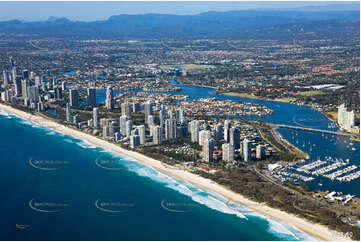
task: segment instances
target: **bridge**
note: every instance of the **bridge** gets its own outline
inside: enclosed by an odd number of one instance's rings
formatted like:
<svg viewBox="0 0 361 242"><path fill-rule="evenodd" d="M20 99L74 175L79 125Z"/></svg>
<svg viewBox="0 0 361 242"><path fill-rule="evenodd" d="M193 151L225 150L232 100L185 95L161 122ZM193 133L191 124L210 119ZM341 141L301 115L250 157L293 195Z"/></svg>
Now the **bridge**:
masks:
<svg viewBox="0 0 361 242"><path fill-rule="evenodd" d="M276 128L282 128L293 129L305 131L314 132L330 134L335 135L352 136L353 134L337 131L324 130L320 129L311 128L305 127L295 126L280 124L269 123L270 126Z"/></svg>

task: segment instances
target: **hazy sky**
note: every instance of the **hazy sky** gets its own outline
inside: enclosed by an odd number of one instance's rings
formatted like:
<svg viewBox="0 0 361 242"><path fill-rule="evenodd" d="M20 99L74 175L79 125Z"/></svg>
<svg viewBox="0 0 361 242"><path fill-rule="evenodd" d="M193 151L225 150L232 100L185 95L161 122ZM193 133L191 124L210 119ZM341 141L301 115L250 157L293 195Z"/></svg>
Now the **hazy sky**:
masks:
<svg viewBox="0 0 361 242"><path fill-rule="evenodd" d="M218 2L85 2L57 2L0 2L0 21L14 19L29 21L45 20L51 16L60 17L65 17L72 20L90 21L97 20L104 20L113 15L124 14L143 14L147 13L180 14L195 14L208 11L225 11L234 10L257 9L285 9L309 6L329 6L350 4L350 2L272 2L268 1L264 2L226 2L222 1ZM354 5L359 2L351 2Z"/></svg>

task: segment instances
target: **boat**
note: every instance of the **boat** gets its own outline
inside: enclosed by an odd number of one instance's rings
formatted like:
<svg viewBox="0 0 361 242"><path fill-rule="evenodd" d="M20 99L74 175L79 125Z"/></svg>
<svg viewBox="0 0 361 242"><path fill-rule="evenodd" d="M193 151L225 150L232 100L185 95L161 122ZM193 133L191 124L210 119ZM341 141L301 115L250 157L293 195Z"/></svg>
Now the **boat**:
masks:
<svg viewBox="0 0 361 242"><path fill-rule="evenodd" d="M323 186L323 184L322 183L318 183L319 186Z"/></svg>
<svg viewBox="0 0 361 242"><path fill-rule="evenodd" d="M355 151L357 149L354 147L352 147L352 150Z"/></svg>

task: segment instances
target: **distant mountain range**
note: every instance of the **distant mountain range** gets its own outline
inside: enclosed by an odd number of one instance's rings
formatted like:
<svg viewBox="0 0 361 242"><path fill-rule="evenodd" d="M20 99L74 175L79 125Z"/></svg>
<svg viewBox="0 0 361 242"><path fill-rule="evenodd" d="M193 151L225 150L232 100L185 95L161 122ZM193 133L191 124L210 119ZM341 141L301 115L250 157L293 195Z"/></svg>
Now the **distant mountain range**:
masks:
<svg viewBox="0 0 361 242"><path fill-rule="evenodd" d="M251 38L266 39L278 39L285 40L293 38L322 38L355 33L359 35L360 14L359 9L354 11L284 11L254 10L219 12L207 12L195 15L146 14L142 15L130 15L124 14L112 16L108 20L91 22L73 21L66 18L60 18L50 17L47 21L29 22L24 22L17 20L0 22L0 37L23 36L29 38L41 38L48 37L78 39L89 39L93 38L114 39L202 39L210 38L218 39L247 39Z"/></svg>

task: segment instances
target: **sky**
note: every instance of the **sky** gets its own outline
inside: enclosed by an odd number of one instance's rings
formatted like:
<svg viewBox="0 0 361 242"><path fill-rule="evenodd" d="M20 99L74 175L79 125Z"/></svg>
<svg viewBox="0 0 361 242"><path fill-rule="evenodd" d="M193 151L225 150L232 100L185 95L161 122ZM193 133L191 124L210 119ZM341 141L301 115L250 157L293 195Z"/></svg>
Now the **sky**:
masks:
<svg viewBox="0 0 361 242"><path fill-rule="evenodd" d="M142 14L151 13L174 14L182 15L185 14L195 14L210 11L225 11L236 10L259 9L275 9L280 10L307 7L326 6L335 8L341 4L349 10L354 8L355 4L359 4L359 2L338 2L334 1L330 2L303 1L281 2L262 1L264 2L249 1L225 2L227 1L209 2L204 1L198 2L177 1L171 2L153 2L147 1L143 2L137 1L129 2L89 2L85 1L75 2L70 2L66 1L60 2L55 1L49 2L45 1L37 2L28 1L24 2L18 1L19 2L0 1L0 21L11 20L16 19L24 21L40 21L48 19L50 16L59 17L65 17L71 20L84 21L107 20L111 15L128 14Z"/></svg>

